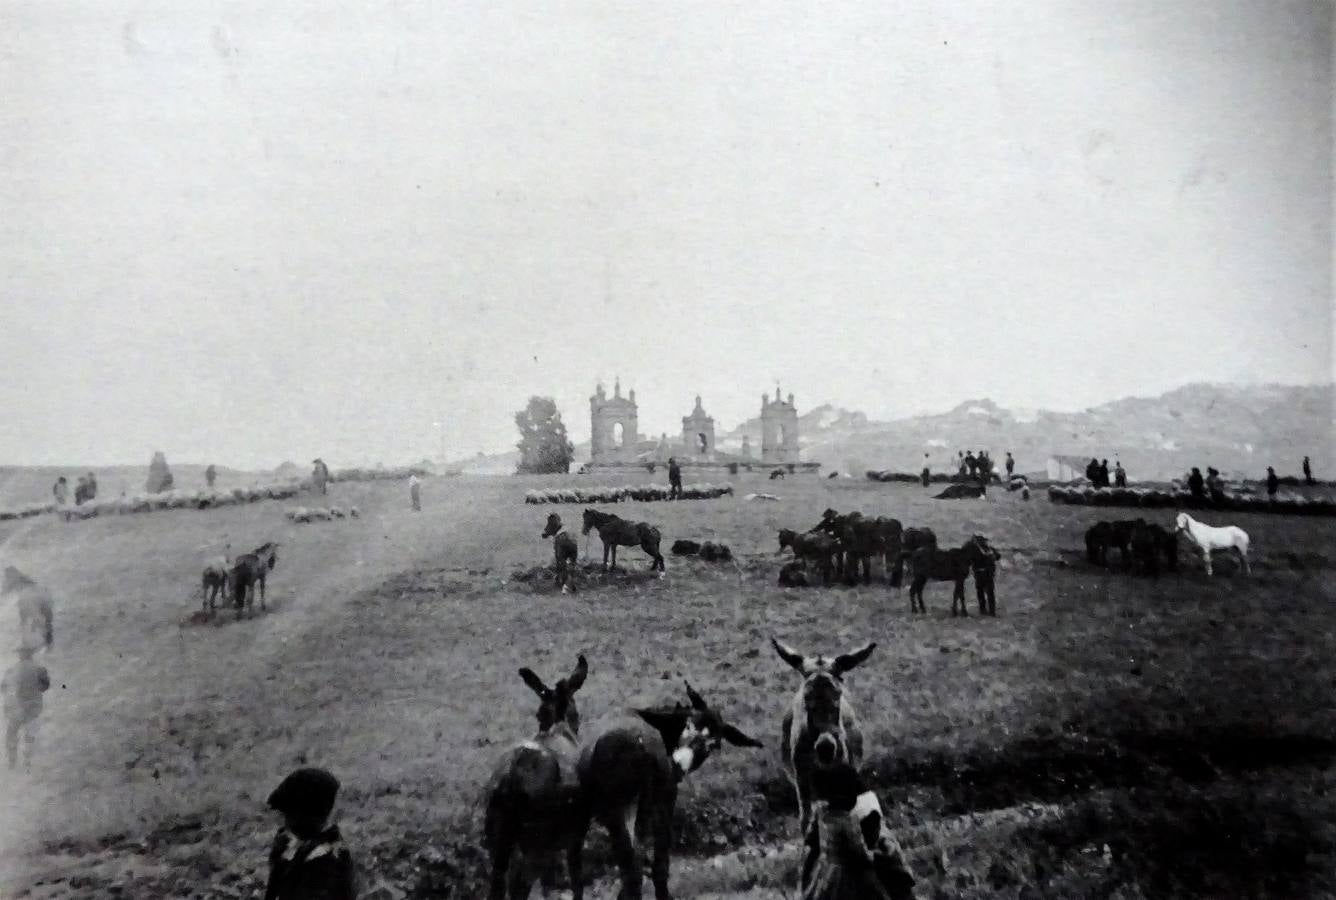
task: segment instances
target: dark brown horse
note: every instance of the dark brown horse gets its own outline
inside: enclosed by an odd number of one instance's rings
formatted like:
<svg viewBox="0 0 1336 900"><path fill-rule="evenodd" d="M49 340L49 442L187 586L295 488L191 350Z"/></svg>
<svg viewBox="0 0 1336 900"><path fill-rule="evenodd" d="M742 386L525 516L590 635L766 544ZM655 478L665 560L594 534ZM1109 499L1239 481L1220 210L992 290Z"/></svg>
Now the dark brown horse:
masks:
<svg viewBox="0 0 1336 900"><path fill-rule="evenodd" d="M975 566L986 566L995 553L982 535L975 535L959 548L944 550L933 547L920 548L912 555L913 577L910 590L911 611L926 612L923 596L924 587L929 580L954 582L952 606L952 615L968 616L965 599L964 584Z"/></svg>
<svg viewBox="0 0 1336 900"><path fill-rule="evenodd" d="M905 528L901 535L900 548L894 558L890 581L891 586L898 588L902 587L906 560L912 564L912 555L921 548L936 546L936 535L930 528Z"/></svg>
<svg viewBox="0 0 1336 900"><path fill-rule="evenodd" d="M621 546L638 546L654 559L650 571L666 571L664 559L659 550L661 536L658 528L643 522L632 522L608 513L586 508L583 513L582 533L588 535L591 529L597 530L603 543L603 567L606 572L609 568L609 555L611 551L611 568L616 569L616 547Z"/></svg>
<svg viewBox="0 0 1336 900"><path fill-rule="evenodd" d="M838 542L829 535L820 533L799 533L789 529L782 529L778 532L779 554L786 549L792 549L795 561L811 561L822 573L825 585L830 586L835 566L835 561L838 554Z"/></svg>
<svg viewBox="0 0 1336 900"><path fill-rule="evenodd" d="M1132 562L1134 566L1139 566L1145 574L1155 576L1159 575L1161 556L1169 571L1178 571L1178 541L1176 533L1154 523L1149 523L1142 519L1137 519L1133 524L1131 539Z"/></svg>
<svg viewBox="0 0 1336 900"><path fill-rule="evenodd" d="M577 566L579 551L578 545L574 538L565 531L559 515L553 513L548 516L545 528L541 536L544 538L553 537L556 578L556 584L562 593L575 592L574 576Z"/></svg>
<svg viewBox="0 0 1336 900"><path fill-rule="evenodd" d="M228 576L232 586L234 605L239 619L244 607L248 615L252 614L256 586L258 585L262 610L267 609L265 602L265 586L267 574L276 568L278 543L268 542L249 553L240 555L233 560Z"/></svg>

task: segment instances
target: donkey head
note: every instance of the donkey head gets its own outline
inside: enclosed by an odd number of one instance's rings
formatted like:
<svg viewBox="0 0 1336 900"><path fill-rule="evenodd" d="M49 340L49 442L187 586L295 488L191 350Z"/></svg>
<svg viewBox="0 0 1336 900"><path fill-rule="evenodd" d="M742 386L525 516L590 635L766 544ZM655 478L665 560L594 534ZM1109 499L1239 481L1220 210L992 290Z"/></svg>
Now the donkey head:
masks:
<svg viewBox="0 0 1336 900"><path fill-rule="evenodd" d="M551 689L529 668L520 668L518 673L526 685L537 694L541 701L537 712L540 734L563 722L576 734L579 728L579 715L574 696L584 682L588 672L587 660L583 655L579 655L576 667L568 677L558 681Z"/></svg>
<svg viewBox="0 0 1336 900"><path fill-rule="evenodd" d="M551 537L559 532L563 527L561 519L559 515L553 513L548 515L545 528L541 535L542 538L546 538Z"/></svg>
<svg viewBox="0 0 1336 900"><path fill-rule="evenodd" d="M876 647L876 643L870 643L857 651L830 659L823 656L805 656L772 637L772 644L780 657L805 678L797 693L794 706L796 731L804 730L815 735L813 751L819 764L828 765L841 759L845 753L845 739L841 711L843 703L843 674L865 661Z"/></svg>
<svg viewBox="0 0 1336 900"><path fill-rule="evenodd" d="M679 781L689 773L699 768L712 753L721 748L723 741L741 747L762 747L763 743L748 736L725 721L719 712L709 706L705 700L686 683L690 706L678 704L672 707L661 707L635 710L636 714L660 733L671 755L675 776Z"/></svg>

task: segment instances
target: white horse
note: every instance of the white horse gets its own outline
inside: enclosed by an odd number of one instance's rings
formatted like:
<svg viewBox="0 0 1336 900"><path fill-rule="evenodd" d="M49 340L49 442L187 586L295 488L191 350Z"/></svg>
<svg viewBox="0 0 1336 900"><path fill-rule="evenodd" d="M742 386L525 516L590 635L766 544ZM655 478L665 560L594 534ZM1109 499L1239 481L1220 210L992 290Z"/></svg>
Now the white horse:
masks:
<svg viewBox="0 0 1336 900"><path fill-rule="evenodd" d="M1242 529L1236 526L1214 527L1195 520L1184 512L1177 515L1176 522L1176 529L1178 533L1186 534L1190 540L1201 551L1207 576L1212 575L1212 565L1211 552L1217 550L1235 550L1246 574L1250 574L1248 555L1250 540L1248 534Z"/></svg>

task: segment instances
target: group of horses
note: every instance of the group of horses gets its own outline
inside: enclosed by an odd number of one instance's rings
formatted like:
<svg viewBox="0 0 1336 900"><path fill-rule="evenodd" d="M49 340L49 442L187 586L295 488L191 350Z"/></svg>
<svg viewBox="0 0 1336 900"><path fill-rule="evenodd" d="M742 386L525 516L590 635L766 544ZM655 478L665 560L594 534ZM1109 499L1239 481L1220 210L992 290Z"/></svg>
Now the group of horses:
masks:
<svg viewBox="0 0 1336 900"><path fill-rule="evenodd" d="M1245 573L1251 572L1248 557L1250 539L1246 532L1237 526L1211 526L1196 520L1183 511L1177 515L1173 531L1141 518L1130 520L1101 521L1090 527L1085 534L1086 554L1089 563L1109 567L1109 550L1118 548L1121 567L1128 572L1140 571L1148 575L1159 575L1161 560L1169 571L1178 571L1179 535L1201 554L1207 576L1213 575L1212 552L1227 551L1235 555Z"/></svg>
<svg viewBox="0 0 1336 900"><path fill-rule="evenodd" d="M809 564L819 571L827 587L837 575L849 584L872 583L872 562L879 559L890 586L901 587L908 569L910 581L911 612L927 612L922 596L928 581L953 581L952 615L967 615L964 584L973 574L980 614L997 615L994 582L996 563L1000 556L983 535L974 535L957 548L939 548L935 533L929 528L905 528L895 518L867 517L858 512L843 514L827 508L816 525L803 533L784 528L778 532L779 554L789 548L795 558L780 571L781 586L801 586L807 584L806 571Z"/></svg>
<svg viewBox="0 0 1336 900"><path fill-rule="evenodd" d="M220 595L226 600L230 595L238 620L244 610L248 617L252 615L257 585L262 610L267 610L265 602L265 587L267 575L276 567L278 544L274 542L266 542L252 551L230 559L226 553L208 562L203 569L201 584L202 608L211 616L215 612L217 599Z"/></svg>
<svg viewBox="0 0 1336 900"><path fill-rule="evenodd" d="M621 883L620 898L641 898L643 877L641 857L652 846L650 873L656 900L670 900L669 880L675 806L679 784L725 745L755 749L764 745L732 725L687 682L685 703L612 712L584 736L575 697L590 672L583 654L570 675L549 686L528 667L517 670L520 678L539 698L536 734L509 747L498 761L485 789L484 839L491 867L489 900L527 898L536 879L551 889L564 854L573 900L583 900L583 849L591 823L598 822L609 834ZM830 658L806 655L771 637L776 654L804 678L780 720L782 763L797 793L800 830L807 837L812 828L813 776L819 769L843 762L856 767L863 758L863 736L844 690L843 676L871 656L876 644ZM914 882L894 841L889 839L874 793L860 799L859 814L868 842L868 853L894 873L895 897L909 896Z"/></svg>

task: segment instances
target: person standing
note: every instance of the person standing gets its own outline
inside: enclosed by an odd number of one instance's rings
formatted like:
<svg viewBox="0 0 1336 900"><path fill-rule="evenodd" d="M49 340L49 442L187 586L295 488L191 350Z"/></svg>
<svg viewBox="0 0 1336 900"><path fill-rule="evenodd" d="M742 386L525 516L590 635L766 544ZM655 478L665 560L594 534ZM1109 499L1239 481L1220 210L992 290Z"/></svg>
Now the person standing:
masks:
<svg viewBox="0 0 1336 900"><path fill-rule="evenodd" d="M1188 480L1188 485L1194 504L1201 504L1205 498L1204 487L1204 480L1199 467L1192 467Z"/></svg>
<svg viewBox="0 0 1336 900"><path fill-rule="evenodd" d="M1009 482L1014 472L1015 462L1011 452L1007 450L1005 462L1005 468Z"/></svg>
<svg viewBox="0 0 1336 900"><path fill-rule="evenodd" d="M1115 486L1121 488L1125 488L1127 484L1126 472L1122 466L1120 460L1116 460L1114 472Z"/></svg>
<svg viewBox="0 0 1336 900"><path fill-rule="evenodd" d="M1279 484L1279 480L1273 467L1267 466L1267 477L1266 482L1268 497L1270 501L1274 502L1278 492Z"/></svg>
<svg viewBox="0 0 1336 900"><path fill-rule="evenodd" d="M421 512L420 493L420 479L416 473L412 473L409 480L409 485L412 510Z"/></svg>
<svg viewBox="0 0 1336 900"><path fill-rule="evenodd" d="M1105 488L1109 487L1111 483L1110 478L1110 471L1106 457L1101 462L1099 466L1099 478L1100 480L1099 487Z"/></svg>
<svg viewBox="0 0 1336 900"><path fill-rule="evenodd" d="M327 485L329 474L326 466L322 459L316 458L313 462L312 480L316 490L324 496L327 492Z"/></svg>
<svg viewBox="0 0 1336 900"><path fill-rule="evenodd" d="M217 472L215 465L211 464L205 470L206 485L209 489L213 489L215 484Z"/></svg>
<svg viewBox="0 0 1336 900"><path fill-rule="evenodd" d="M968 471L965 459L965 455L963 451L958 451L958 475L962 477L962 478L966 476Z"/></svg>
<svg viewBox="0 0 1336 900"><path fill-rule="evenodd" d="M86 477L86 500L91 501L96 498L98 489L97 480L95 474L90 471Z"/></svg>
<svg viewBox="0 0 1336 900"><path fill-rule="evenodd" d="M1206 486L1213 503L1219 505L1223 504L1226 500L1223 489L1223 481L1218 470L1212 467L1208 467L1208 473L1206 481Z"/></svg>
<svg viewBox="0 0 1336 900"><path fill-rule="evenodd" d="M53 486L52 490L55 502L59 506L65 506L69 499L67 479L63 476L59 476Z"/></svg>
<svg viewBox="0 0 1336 900"><path fill-rule="evenodd" d="M668 461L668 471L670 486L669 499L680 499L682 495L682 486L680 466L674 457L670 457Z"/></svg>
<svg viewBox="0 0 1336 900"><path fill-rule="evenodd" d="M18 649L19 661L7 670L0 682L0 690L6 727L6 746L8 765L12 771L18 764L20 739L23 745L23 760L25 769L30 768L36 737L37 721L43 709L43 694L51 687L47 669L32 660L38 644L26 634Z"/></svg>
<svg viewBox="0 0 1336 900"><path fill-rule="evenodd" d="M1305 455L1302 464L1302 469L1305 481L1306 484L1312 486L1314 482L1309 456Z"/></svg>
<svg viewBox="0 0 1336 900"><path fill-rule="evenodd" d="M930 486L930 476L929 453L924 453L924 462L920 477L922 484L925 488Z"/></svg>
<svg viewBox="0 0 1336 900"><path fill-rule="evenodd" d="M972 450L966 453L965 462L969 478L973 479L977 474L978 462Z"/></svg>

